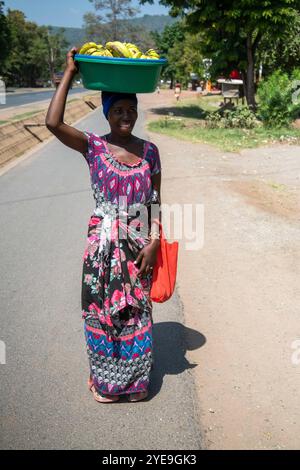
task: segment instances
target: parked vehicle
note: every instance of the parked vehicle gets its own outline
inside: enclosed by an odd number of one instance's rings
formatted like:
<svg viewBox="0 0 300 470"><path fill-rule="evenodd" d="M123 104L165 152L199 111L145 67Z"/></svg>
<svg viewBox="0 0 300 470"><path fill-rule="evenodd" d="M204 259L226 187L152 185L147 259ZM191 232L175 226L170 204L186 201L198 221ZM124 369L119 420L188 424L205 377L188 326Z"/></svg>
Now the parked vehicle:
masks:
<svg viewBox="0 0 300 470"><path fill-rule="evenodd" d="M53 76L53 82L55 87L57 88L63 76L64 72L60 71L59 72L55 72ZM71 83L70 88L72 88L72 84Z"/></svg>

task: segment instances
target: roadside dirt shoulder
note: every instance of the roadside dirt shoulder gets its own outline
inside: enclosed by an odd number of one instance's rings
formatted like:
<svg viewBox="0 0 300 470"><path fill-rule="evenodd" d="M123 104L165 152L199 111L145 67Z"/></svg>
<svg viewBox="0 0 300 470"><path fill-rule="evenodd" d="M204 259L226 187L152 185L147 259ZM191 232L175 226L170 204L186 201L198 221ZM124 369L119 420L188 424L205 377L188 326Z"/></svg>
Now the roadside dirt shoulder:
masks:
<svg viewBox="0 0 300 470"><path fill-rule="evenodd" d="M162 163L162 202L168 204L185 204L200 205L204 212L203 244L191 250L187 249L187 239L180 239L179 264L177 288L183 304L186 326L203 334L207 342L200 348L195 349L192 338L187 338L188 360L197 365L193 371L197 386L201 419L201 427L204 431L205 445L207 449L299 449L300 407L297 393L300 376L300 365L295 364L295 340L299 339L300 211L300 147L281 145L251 150L244 150L239 154L224 153L207 145L191 144L169 137L148 132L149 138L159 146ZM170 238L179 239L170 232Z"/></svg>

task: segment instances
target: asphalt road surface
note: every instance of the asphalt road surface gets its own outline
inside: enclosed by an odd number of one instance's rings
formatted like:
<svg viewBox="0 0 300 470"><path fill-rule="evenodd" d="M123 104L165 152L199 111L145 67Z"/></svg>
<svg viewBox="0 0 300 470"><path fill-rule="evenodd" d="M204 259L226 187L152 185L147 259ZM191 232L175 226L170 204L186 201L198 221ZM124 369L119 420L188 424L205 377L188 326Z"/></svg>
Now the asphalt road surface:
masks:
<svg viewBox="0 0 300 470"><path fill-rule="evenodd" d="M44 91L25 93L15 93L17 94L9 93L6 94L6 104L0 104L0 111L7 108L20 106L45 100L51 99L56 89L54 89L50 91ZM86 88L81 87L77 87L69 90L69 96L77 93L87 92Z"/></svg>
<svg viewBox="0 0 300 470"><path fill-rule="evenodd" d="M201 445L199 424L195 403L195 387L191 371L192 366L185 357L185 334L197 344L202 341L198 334L184 326L182 308L177 293L164 305L154 304L154 343L155 365L152 374L150 398L146 401L137 403L122 402L111 404L102 404L95 402L87 388L89 370L84 338L80 304L82 260L86 239L88 221L94 207L87 164L82 155L62 145L58 140L54 139L37 152L1 176L0 205L2 227L0 300L1 304L1 344L6 346L6 364L0 364L1 384L1 449L173 449L182 450L199 449ZM75 126L101 134L107 131L107 124L98 109ZM141 116L135 134L145 138L142 126L143 116Z"/></svg>

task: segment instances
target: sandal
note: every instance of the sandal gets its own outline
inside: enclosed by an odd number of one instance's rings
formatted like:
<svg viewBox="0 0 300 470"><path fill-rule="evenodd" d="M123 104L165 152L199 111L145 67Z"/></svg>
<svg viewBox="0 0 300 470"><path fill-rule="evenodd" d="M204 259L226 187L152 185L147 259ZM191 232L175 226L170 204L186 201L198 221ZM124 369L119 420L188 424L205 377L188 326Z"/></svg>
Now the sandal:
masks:
<svg viewBox="0 0 300 470"><path fill-rule="evenodd" d="M131 402L137 402L146 399L148 396L148 391L143 392L135 393L129 395L128 397L128 401Z"/></svg>
<svg viewBox="0 0 300 470"><path fill-rule="evenodd" d="M89 389L93 394L94 398L97 402L104 403L109 403L118 402L120 399L120 397L116 395L117 396L107 395L108 396L102 395L98 392L97 391L93 382L90 378L88 381L88 385Z"/></svg>

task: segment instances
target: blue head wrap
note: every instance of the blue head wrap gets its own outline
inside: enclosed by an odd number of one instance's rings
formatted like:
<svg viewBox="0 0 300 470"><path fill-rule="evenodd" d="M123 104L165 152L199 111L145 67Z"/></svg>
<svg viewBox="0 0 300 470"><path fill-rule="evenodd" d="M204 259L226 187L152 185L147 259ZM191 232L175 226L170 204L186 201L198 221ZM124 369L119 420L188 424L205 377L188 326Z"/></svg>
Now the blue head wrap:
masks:
<svg viewBox="0 0 300 470"><path fill-rule="evenodd" d="M138 100L136 94L130 93L119 93L102 91L102 100L103 112L107 120L108 118L108 114L111 107L118 101L123 99L127 99L132 101L137 105Z"/></svg>

